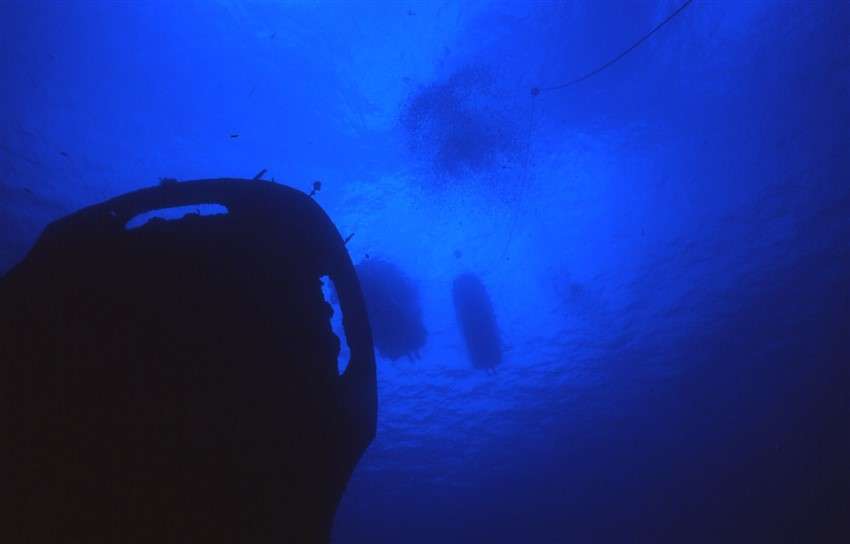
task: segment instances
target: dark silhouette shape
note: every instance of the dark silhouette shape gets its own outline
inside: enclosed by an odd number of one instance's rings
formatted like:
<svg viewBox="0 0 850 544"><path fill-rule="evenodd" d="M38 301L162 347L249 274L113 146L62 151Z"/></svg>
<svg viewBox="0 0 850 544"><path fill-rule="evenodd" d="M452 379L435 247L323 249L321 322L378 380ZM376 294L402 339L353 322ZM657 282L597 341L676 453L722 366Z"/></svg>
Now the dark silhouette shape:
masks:
<svg viewBox="0 0 850 544"><path fill-rule="evenodd" d="M394 265L381 259L370 259L360 263L356 267L365 298L376 348L382 356L394 360L404 356L414 359L419 359L419 351L426 343L427 333L422 320L418 290L413 282Z"/></svg>
<svg viewBox="0 0 850 544"><path fill-rule="evenodd" d="M219 179L168 184L131 193L80 211L49 225L27 257L0 280L0 426L4 432L0 456L3 515L1 542L66 543L141 543L328 542L334 512L355 465L375 434L377 406L374 354L365 305L352 264L335 227L314 200L294 189L262 181ZM155 220L129 231L125 223L141 212L200 203L218 203L228 208L228 215L189 215L177 221ZM332 278L340 300L351 358L342 376L336 371L340 343L330 327L331 307L323 300L320 277Z"/></svg>
<svg viewBox="0 0 850 544"><path fill-rule="evenodd" d="M453 286L453 297L456 314L467 347L469 358L474 368L493 369L502 362L502 345L498 328L491 301L486 289L477 276L467 273L456 276Z"/></svg>
<svg viewBox="0 0 850 544"><path fill-rule="evenodd" d="M317 180L313 182L311 192L307 195L311 197L321 190L322 185L321 181Z"/></svg>

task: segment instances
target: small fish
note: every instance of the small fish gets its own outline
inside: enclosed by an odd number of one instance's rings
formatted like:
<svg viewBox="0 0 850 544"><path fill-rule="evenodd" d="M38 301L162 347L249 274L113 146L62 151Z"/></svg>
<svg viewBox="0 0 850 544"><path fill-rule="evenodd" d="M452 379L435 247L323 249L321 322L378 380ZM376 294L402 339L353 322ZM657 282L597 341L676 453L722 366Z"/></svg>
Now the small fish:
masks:
<svg viewBox="0 0 850 544"><path fill-rule="evenodd" d="M317 180L313 182L312 189L308 196L313 196L318 192L321 190L322 185L321 181Z"/></svg>
<svg viewBox="0 0 850 544"><path fill-rule="evenodd" d="M231 139L234 139L239 137L239 134L237 133L231 133L230 136Z"/></svg>
<svg viewBox="0 0 850 544"><path fill-rule="evenodd" d="M253 177L253 180L260 180L262 177L267 171L267 169L263 169Z"/></svg>
<svg viewBox="0 0 850 544"><path fill-rule="evenodd" d="M353 238L354 234L355 233L352 233L344 239L344 245L345 245Z"/></svg>
<svg viewBox="0 0 850 544"><path fill-rule="evenodd" d="M272 40L276 37L277 33L275 32L271 34L270 39L271 40Z"/></svg>
<svg viewBox="0 0 850 544"><path fill-rule="evenodd" d="M60 151L60 155L64 157L69 157L68 153L64 151Z"/></svg>

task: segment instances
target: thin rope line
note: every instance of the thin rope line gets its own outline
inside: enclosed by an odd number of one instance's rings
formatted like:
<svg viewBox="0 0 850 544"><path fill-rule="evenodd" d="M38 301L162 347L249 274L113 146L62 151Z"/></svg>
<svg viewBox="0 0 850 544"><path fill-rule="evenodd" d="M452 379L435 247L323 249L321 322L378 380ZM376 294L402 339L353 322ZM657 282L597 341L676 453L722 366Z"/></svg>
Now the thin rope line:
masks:
<svg viewBox="0 0 850 544"><path fill-rule="evenodd" d="M531 173L530 162L531 164L531 155L532 135L534 131L534 121L535 117L536 101L532 99L529 120L529 124L526 136L526 149L524 161L522 181L519 192L516 199L516 207L508 234L507 240L500 256L497 262L502 262L508 252L519 217L521 211L520 209Z"/></svg>
<svg viewBox="0 0 850 544"><path fill-rule="evenodd" d="M531 95L536 96L543 92L558 90L566 88L584 81L608 68L620 60L641 45L659 30L678 15L691 4L693 0L686 0L679 8L674 11L647 33L622 52L615 57L599 67L577 78L562 84L542 88L536 87L531 90Z"/></svg>

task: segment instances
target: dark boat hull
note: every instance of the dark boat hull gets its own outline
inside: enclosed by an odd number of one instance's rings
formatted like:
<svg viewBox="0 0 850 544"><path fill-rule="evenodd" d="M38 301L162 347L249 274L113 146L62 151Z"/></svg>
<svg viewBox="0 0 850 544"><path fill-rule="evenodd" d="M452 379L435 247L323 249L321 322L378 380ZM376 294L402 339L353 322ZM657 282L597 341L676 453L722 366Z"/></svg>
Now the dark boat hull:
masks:
<svg viewBox="0 0 850 544"><path fill-rule="evenodd" d="M5 512L8 522L0 525L0 541L46 543L299 542L328 542L334 512L355 465L375 433L377 403L374 358L365 307L351 261L333 224L315 202L299 191L267 182L226 179L167 184L125 195L77 212L50 225L26 258L0 281L0 427L17 438L0 448L0 501L16 507ZM351 359L344 375L336 372L339 341L332 333L319 279L327 274L338 288ZM211 202L227 206L229 214L153 222L132 231L123 228L131 218L149 210Z"/></svg>

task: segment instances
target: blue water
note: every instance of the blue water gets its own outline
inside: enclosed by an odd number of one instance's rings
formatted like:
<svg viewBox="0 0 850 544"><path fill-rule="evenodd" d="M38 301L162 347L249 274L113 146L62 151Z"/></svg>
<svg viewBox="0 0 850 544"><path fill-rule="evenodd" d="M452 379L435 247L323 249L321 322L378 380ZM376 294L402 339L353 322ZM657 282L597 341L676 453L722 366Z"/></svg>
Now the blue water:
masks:
<svg viewBox="0 0 850 544"><path fill-rule="evenodd" d="M334 542L846 542L850 535L850 74L850 4L843 2L695 2L622 60L575 86L549 91L615 58L681 4L678 0L634 2L285 2L199 1L0 1L0 272L21 259L46 224L78 208L167 178L264 177L309 191L317 179L323 184L316 197L345 236L353 259L382 258L402 269L418 285L428 340L418 361L380 359L378 436L360 463L337 515ZM453 311L451 281L462 272L474 272L489 290L506 351L494 374L471 368Z"/></svg>

